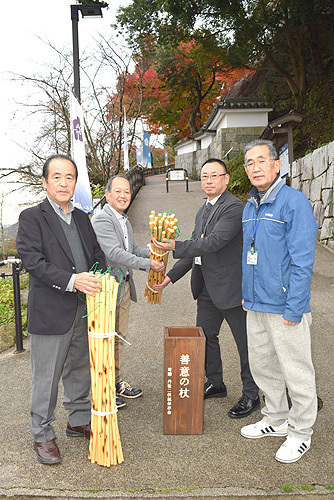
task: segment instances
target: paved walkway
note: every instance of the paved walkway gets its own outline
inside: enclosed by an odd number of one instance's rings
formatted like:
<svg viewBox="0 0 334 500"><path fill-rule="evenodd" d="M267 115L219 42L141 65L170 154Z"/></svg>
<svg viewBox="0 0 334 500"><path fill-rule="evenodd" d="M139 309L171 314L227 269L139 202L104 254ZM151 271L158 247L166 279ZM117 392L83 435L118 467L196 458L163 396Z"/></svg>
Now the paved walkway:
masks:
<svg viewBox="0 0 334 500"><path fill-rule="evenodd" d="M125 462L107 469L92 463L87 458L88 442L80 438L68 438L65 434L66 416L61 404L61 392L54 426L63 458L62 463L56 466L45 466L37 462L29 429L30 381L29 341L25 341L26 352L16 355L10 350L0 355L1 396L0 401L0 498L28 499L68 498L124 499L129 498L180 499L201 499L224 498L232 499L292 497L333 498L333 492L326 485L333 485L333 416L334 412L333 347L334 317L333 313L334 283L334 254L318 244L312 289L313 323L312 329L314 362L316 367L318 391L325 402L317 420L311 449L298 463L287 465L278 463L273 456L284 438L267 438L255 441L240 437L240 427L261 418L259 411L244 420L238 421L228 419L227 412L241 395L237 352L229 329L223 326L221 337L228 395L225 399L205 401L204 416L204 434L197 436L167 436L162 433L162 394L163 326L195 326L195 304L191 296L188 276L165 290L161 306L148 304L143 294L147 274L140 272L135 273L139 302L131 306L129 337L132 346L125 346L125 371L127 380L144 389L144 395L137 400L129 401L126 407L119 411L119 424ZM138 241L144 246L148 241L148 216L151 210L162 211L172 209L178 218L183 235L190 236L196 211L204 201L199 182L190 181L188 194L183 182L170 183L169 194L165 192L164 175L147 179L147 185L141 189L129 211Z"/></svg>

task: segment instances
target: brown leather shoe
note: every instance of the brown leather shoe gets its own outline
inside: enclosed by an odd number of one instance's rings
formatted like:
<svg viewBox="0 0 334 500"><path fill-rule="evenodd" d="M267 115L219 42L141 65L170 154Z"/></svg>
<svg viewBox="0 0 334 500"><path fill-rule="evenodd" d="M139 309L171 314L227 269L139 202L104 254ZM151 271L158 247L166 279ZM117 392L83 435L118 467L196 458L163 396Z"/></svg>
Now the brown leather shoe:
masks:
<svg viewBox="0 0 334 500"><path fill-rule="evenodd" d="M62 459L60 455L59 449L56 443L56 439L55 438L50 441L46 442L34 442L34 449L36 452L38 461L44 464L51 465L55 464L60 463Z"/></svg>
<svg viewBox="0 0 334 500"><path fill-rule="evenodd" d="M69 423L67 423L66 434L70 437L84 437L88 439L90 439L91 428L90 424L79 426L72 427Z"/></svg>

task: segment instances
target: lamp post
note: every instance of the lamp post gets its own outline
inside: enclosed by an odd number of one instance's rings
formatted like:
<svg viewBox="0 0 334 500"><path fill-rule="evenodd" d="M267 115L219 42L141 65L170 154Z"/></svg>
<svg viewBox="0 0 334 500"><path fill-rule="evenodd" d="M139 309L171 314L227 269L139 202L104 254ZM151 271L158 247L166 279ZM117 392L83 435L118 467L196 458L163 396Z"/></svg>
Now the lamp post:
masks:
<svg viewBox="0 0 334 500"><path fill-rule="evenodd" d="M78 32L79 10L81 13L83 18L87 17L98 18L103 17L102 13L102 9L109 5L105 2L97 2L90 4L79 4L71 5L72 35L73 45L73 56L74 78L74 89L76 96L80 102L81 98L80 91L79 58L79 47Z"/></svg>

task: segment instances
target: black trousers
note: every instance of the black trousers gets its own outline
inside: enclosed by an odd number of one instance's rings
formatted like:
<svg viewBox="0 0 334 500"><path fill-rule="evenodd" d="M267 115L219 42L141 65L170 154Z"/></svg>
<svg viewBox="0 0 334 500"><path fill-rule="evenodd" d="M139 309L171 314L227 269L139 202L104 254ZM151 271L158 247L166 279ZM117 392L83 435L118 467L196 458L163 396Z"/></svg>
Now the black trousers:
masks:
<svg viewBox="0 0 334 500"><path fill-rule="evenodd" d="M256 399L258 394L258 388L254 381L249 368L246 326L246 313L241 306L229 309L220 309L215 306L207 292L206 288L203 288L197 300L197 326L202 326L206 339L206 355L205 366L206 376L209 382L216 386L221 386L223 382L223 369L218 334L225 318L231 330L236 343L240 359L242 386L243 384L243 394L252 399Z"/></svg>

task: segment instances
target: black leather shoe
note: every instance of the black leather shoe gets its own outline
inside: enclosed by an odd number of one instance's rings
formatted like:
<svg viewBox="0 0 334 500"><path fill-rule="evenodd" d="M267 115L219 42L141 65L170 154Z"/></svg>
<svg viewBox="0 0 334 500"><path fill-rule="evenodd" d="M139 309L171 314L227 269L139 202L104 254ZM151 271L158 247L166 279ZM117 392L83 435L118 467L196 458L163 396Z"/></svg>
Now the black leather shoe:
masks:
<svg viewBox="0 0 334 500"><path fill-rule="evenodd" d="M224 382L222 386L215 386L212 384L208 382L207 381L204 385L204 399L213 398L213 397L220 398L226 397L227 393L227 390Z"/></svg>
<svg viewBox="0 0 334 500"><path fill-rule="evenodd" d="M254 401L245 395L243 395L235 406L229 410L228 415L229 417L234 418L243 418L249 415L260 407L260 400L258 396Z"/></svg>

